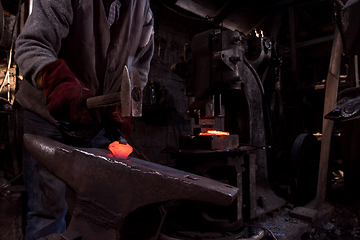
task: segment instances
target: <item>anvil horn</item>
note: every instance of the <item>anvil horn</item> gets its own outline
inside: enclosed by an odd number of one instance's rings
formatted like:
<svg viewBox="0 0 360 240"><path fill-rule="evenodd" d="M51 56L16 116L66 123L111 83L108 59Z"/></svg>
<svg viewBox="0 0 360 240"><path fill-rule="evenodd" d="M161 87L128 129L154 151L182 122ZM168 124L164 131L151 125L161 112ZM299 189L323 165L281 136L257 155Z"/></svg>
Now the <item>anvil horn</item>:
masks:
<svg viewBox="0 0 360 240"><path fill-rule="evenodd" d="M105 220L107 226L120 230L124 219L129 213L142 206L151 204L180 199L207 202L219 205L230 205L237 196L239 189L216 181L172 168L130 157L126 159L116 159L108 150L92 148L75 148L44 137L28 134L24 134L24 144L31 155L42 165L69 185L77 194L78 203L74 211L77 215L86 215L85 218L92 218L90 222L99 221L99 216L88 216L90 211L94 215L94 207L101 216L113 216L109 220L101 218L102 225Z"/></svg>
<svg viewBox="0 0 360 240"><path fill-rule="evenodd" d="M333 120L337 121L335 120L339 120L343 118L342 116L341 109L337 108L335 108L335 109L328 113L323 117L326 119Z"/></svg>

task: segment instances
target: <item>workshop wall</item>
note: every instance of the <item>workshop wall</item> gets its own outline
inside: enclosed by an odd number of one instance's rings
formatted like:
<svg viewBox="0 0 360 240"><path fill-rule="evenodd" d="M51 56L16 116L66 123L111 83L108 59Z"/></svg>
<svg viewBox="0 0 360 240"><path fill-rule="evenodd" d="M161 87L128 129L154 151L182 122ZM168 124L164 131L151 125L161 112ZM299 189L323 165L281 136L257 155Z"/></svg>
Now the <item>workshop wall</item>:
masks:
<svg viewBox="0 0 360 240"><path fill-rule="evenodd" d="M155 25L155 49L153 58L151 64L151 69L149 75L149 81L144 91L144 97L143 114L142 118L133 118L133 130L132 135L129 141L137 150L145 155L150 161L170 166L174 165L168 152L178 147L178 137L184 135L192 133L193 120L188 118L187 114L188 106L188 98L184 96L184 92L181 89L183 85L183 79L171 72L171 65L182 61L180 56L183 51L185 44L190 41L195 34L202 32L211 28L210 24L205 22L190 20L175 13L166 8L156 1L151 1L151 7L154 15Z"/></svg>
<svg viewBox="0 0 360 240"><path fill-rule="evenodd" d="M3 28L1 33L0 46L0 157L0 178L13 179L21 173L21 156L22 142L20 136L22 136L21 127L21 120L17 111L13 110L12 104L13 104L17 85L16 68L15 63L9 64L10 51L12 42L17 38L13 32L17 30L14 27L16 21L16 17L13 12L10 11L6 4L4 5Z"/></svg>
<svg viewBox="0 0 360 240"><path fill-rule="evenodd" d="M16 38L16 36L13 36L13 30L15 22L16 17L5 10L4 19L4 25L2 37L0 41L0 109L2 106L3 101L8 101L12 104L14 99L15 94L16 82L16 71L14 63L8 68L8 64L9 54L11 46L12 40L14 41ZM5 76L6 72L8 75L5 80Z"/></svg>

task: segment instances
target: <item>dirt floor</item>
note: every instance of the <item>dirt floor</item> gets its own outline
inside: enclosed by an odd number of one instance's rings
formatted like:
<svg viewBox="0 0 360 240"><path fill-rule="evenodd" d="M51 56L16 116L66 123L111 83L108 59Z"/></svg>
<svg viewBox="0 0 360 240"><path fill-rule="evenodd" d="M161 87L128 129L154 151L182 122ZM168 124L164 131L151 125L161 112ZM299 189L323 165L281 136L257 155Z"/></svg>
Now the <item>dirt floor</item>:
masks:
<svg viewBox="0 0 360 240"><path fill-rule="evenodd" d="M328 203L334 207L334 209L330 219L322 222L319 226L315 226L310 230L303 234L301 240L345 240L360 239L360 194L358 193L359 189L355 190L345 190L343 184L334 184L331 189L328 193L327 199Z"/></svg>

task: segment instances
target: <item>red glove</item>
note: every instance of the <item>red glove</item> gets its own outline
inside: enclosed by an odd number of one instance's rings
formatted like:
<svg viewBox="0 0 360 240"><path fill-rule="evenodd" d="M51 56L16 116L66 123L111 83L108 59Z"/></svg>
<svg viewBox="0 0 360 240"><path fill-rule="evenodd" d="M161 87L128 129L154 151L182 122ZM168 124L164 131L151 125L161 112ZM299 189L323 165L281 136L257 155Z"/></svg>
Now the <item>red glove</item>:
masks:
<svg viewBox="0 0 360 240"><path fill-rule="evenodd" d="M94 96L91 92L81 81L77 79L74 73L68 67L64 60L59 59L44 67L41 72L42 74L42 80L38 82L43 86L37 86L43 89L46 101L46 105L51 115L57 120L74 124L74 123L87 124L100 122L99 114L95 111L89 112L86 105L86 99Z"/></svg>
<svg viewBox="0 0 360 240"><path fill-rule="evenodd" d="M107 138L108 138L112 141L118 141L119 137L122 135L127 139L130 135L132 131L131 124L131 117L122 117L121 107L120 105L116 105L116 106L109 107L106 121L107 123L105 129L105 133Z"/></svg>

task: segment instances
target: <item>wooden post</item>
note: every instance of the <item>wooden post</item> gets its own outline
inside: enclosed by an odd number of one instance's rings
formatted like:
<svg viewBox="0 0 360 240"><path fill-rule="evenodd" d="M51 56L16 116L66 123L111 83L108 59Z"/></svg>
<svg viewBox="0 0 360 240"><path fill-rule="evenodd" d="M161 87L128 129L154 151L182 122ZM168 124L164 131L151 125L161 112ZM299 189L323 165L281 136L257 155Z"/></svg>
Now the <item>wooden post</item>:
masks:
<svg viewBox="0 0 360 240"><path fill-rule="evenodd" d="M333 46L332 45L331 57L327 79L325 92L324 111L324 116L328 113L334 109L337 99L339 79L340 71L341 59L343 51L343 45L340 33L337 27L336 27L334 35ZM315 203L315 207L317 208L324 202L326 194L328 173L331 139L332 137L334 122L330 120L323 118L322 135L320 158L317 192Z"/></svg>

